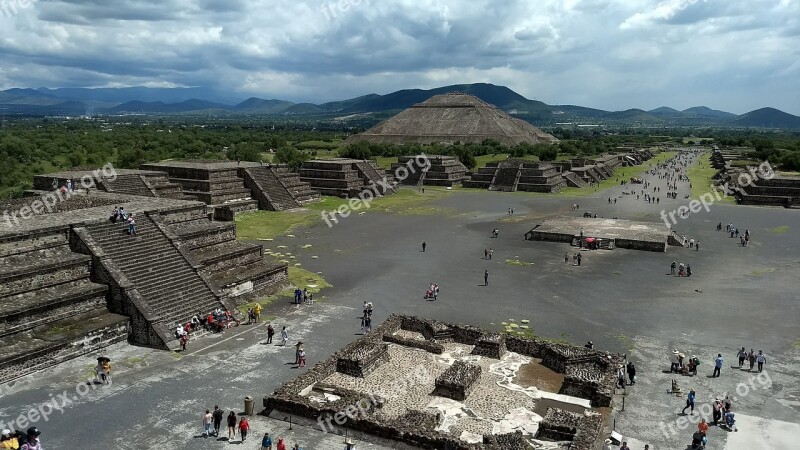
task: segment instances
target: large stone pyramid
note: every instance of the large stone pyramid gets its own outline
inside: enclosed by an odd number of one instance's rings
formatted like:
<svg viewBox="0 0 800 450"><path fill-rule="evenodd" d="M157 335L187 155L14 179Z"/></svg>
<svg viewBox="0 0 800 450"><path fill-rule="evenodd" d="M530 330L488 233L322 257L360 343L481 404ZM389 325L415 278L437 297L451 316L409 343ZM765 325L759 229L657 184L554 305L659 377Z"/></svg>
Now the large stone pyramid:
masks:
<svg viewBox="0 0 800 450"><path fill-rule="evenodd" d="M382 122L361 134L351 136L346 140L347 144L365 141L369 142L402 144L465 143L480 143L487 139L491 139L511 147L522 143L556 143L557 139L526 122L512 117L506 113L474 96L456 93L433 96L424 102L417 104Z"/></svg>

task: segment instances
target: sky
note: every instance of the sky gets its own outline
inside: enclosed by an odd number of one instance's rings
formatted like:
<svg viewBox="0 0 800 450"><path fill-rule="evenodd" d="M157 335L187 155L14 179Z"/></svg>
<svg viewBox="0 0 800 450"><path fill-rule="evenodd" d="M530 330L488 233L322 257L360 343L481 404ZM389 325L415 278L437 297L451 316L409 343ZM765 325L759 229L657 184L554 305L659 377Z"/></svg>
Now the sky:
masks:
<svg viewBox="0 0 800 450"><path fill-rule="evenodd" d="M0 87L176 87L199 86L215 88L245 98L252 96L319 103L372 93L385 94L405 88L432 88L452 84L484 82L507 86L526 97L552 104L571 104L613 110L667 106L679 109L702 105L739 114L768 105L800 116L800 0L337 0L0 0Z"/></svg>

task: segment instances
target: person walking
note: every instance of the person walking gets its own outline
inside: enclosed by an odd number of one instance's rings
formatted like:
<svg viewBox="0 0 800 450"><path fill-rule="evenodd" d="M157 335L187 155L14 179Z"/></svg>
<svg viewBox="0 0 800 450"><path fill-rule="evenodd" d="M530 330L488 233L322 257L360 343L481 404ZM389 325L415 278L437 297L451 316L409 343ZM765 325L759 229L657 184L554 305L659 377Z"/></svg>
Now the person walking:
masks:
<svg viewBox="0 0 800 450"><path fill-rule="evenodd" d="M262 307L260 303L256 303L256 304L253 309L255 316L255 322L258 323L260 322L260 318L262 310Z"/></svg>
<svg viewBox="0 0 800 450"><path fill-rule="evenodd" d="M565 252L564 259L565 264L569 264L569 252Z"/></svg>
<svg viewBox="0 0 800 450"><path fill-rule="evenodd" d="M676 263L677 262L673 261L670 266L670 273L673 277L675 274L676 267Z"/></svg>
<svg viewBox="0 0 800 450"><path fill-rule="evenodd" d="M213 418L213 423L214 433L215 437L218 437L224 413L219 407L218 405L215 405L214 410L212 414Z"/></svg>
<svg viewBox="0 0 800 450"><path fill-rule="evenodd" d="M581 267L582 255L581 253L578 253L577 258L577 265Z"/></svg>
<svg viewBox="0 0 800 450"><path fill-rule="evenodd" d="M630 360L627 365L627 371L629 379L630 385L634 385L635 383L636 369L634 365Z"/></svg>
<svg viewBox="0 0 800 450"><path fill-rule="evenodd" d="M425 241L423 241L422 244L422 252L425 252L426 251L426 247L427 245Z"/></svg>
<svg viewBox="0 0 800 450"><path fill-rule="evenodd" d="M286 346L287 343L289 338L288 332L286 328L286 326L283 326L281 333L282 343L283 346Z"/></svg>
<svg viewBox="0 0 800 450"><path fill-rule="evenodd" d="M136 224L135 219L133 214L132 214L128 217L127 221L128 229L128 234L132 236L136 236Z"/></svg>
<svg viewBox="0 0 800 450"><path fill-rule="evenodd" d="M213 416L208 408L202 418L202 421L204 429L203 436L208 437L211 435L212 431Z"/></svg>
<svg viewBox="0 0 800 450"><path fill-rule="evenodd" d="M262 437L261 450L273 450L272 447L272 440L269 434L270 433L265 433L263 439Z"/></svg>
<svg viewBox="0 0 800 450"><path fill-rule="evenodd" d="M306 363L306 355L305 351L301 349L298 354L298 367L301 367L299 368L305 367Z"/></svg>
<svg viewBox="0 0 800 450"><path fill-rule="evenodd" d="M489 260L492 260L493 254L494 252L492 248L489 248L489 254L488 252Z"/></svg>
<svg viewBox="0 0 800 450"><path fill-rule="evenodd" d="M744 364L744 363L748 356L748 354L745 349L745 347L742 347L740 351L739 351L737 355L739 363L739 367L741 370Z"/></svg>
<svg viewBox="0 0 800 450"><path fill-rule="evenodd" d="M488 259L488 248L485 248L484 253L484 258L485 260Z"/></svg>
<svg viewBox="0 0 800 450"><path fill-rule="evenodd" d="M249 423L245 417L244 416L240 419L238 427L241 438L241 441L243 444L245 440L250 427Z"/></svg>
<svg viewBox="0 0 800 450"><path fill-rule="evenodd" d="M756 355L753 349L751 349L748 355L749 369L751 372L753 369L754 365L756 361Z"/></svg>
<svg viewBox="0 0 800 450"><path fill-rule="evenodd" d="M295 346L296 348L296 359L294 364L297 365L299 364L300 353L303 351L303 343L302 341L298 341Z"/></svg>
<svg viewBox="0 0 800 450"><path fill-rule="evenodd" d="M690 407L690 415L693 415L693 411L695 406L696 391L692 388L691 388L687 396L686 403L686 405L682 410L681 414L685 414L685 410Z"/></svg>
<svg viewBox="0 0 800 450"><path fill-rule="evenodd" d="M235 438L236 434L236 414L232 409L227 417L227 421L228 439L229 442Z"/></svg>
<svg viewBox="0 0 800 450"><path fill-rule="evenodd" d="M719 377L720 375L720 371L723 365L724 360L721 354L718 354L717 358L715 360L715 367L713 372L712 377Z"/></svg>
<svg viewBox="0 0 800 450"><path fill-rule="evenodd" d="M761 373L763 369L763 365L765 364L766 360L766 358L762 350L758 350L760 351L756 357L756 361L758 366L758 372Z"/></svg>
<svg viewBox="0 0 800 450"><path fill-rule="evenodd" d="M489 275L488 270L485 270L484 275L484 286L488 286L488 279Z"/></svg>
<svg viewBox="0 0 800 450"><path fill-rule="evenodd" d="M267 344L271 344L274 336L275 332L274 328L271 323L269 323L267 329L267 333L268 337L267 340Z"/></svg>

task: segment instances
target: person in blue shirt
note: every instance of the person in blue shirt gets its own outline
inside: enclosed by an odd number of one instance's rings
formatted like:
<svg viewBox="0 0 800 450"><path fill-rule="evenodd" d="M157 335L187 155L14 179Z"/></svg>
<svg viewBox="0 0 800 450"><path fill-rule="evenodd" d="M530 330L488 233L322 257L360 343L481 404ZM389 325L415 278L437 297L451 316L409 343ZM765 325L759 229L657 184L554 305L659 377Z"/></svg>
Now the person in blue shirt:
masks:
<svg viewBox="0 0 800 450"><path fill-rule="evenodd" d="M696 393L694 389L692 388L691 388L687 396L686 405L683 409L681 413L681 414L685 414L685 410L690 407L690 414L693 415L693 409L694 411Z"/></svg>
<svg viewBox="0 0 800 450"><path fill-rule="evenodd" d="M723 365L723 358L721 354L718 354L718 355L715 361L715 367L713 372L712 377L719 377L720 375L720 371Z"/></svg>
<svg viewBox="0 0 800 450"><path fill-rule="evenodd" d="M270 433L265 433L263 439L262 438L261 450L272 450L272 440L269 434Z"/></svg>

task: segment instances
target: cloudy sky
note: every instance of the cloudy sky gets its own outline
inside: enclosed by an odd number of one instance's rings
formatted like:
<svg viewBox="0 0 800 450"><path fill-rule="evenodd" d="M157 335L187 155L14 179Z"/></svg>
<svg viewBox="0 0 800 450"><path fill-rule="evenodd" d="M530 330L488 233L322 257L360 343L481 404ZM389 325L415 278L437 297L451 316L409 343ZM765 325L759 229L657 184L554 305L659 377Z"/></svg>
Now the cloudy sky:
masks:
<svg viewBox="0 0 800 450"><path fill-rule="evenodd" d="M553 104L575 104L606 109L651 108L666 105L680 109L700 105L741 113L767 105L800 115L800 0L287 0L0 0L0 87L209 86L247 96L318 102L348 98L373 92L383 94L405 88L429 88L458 83L487 82L507 86L529 98Z"/></svg>

